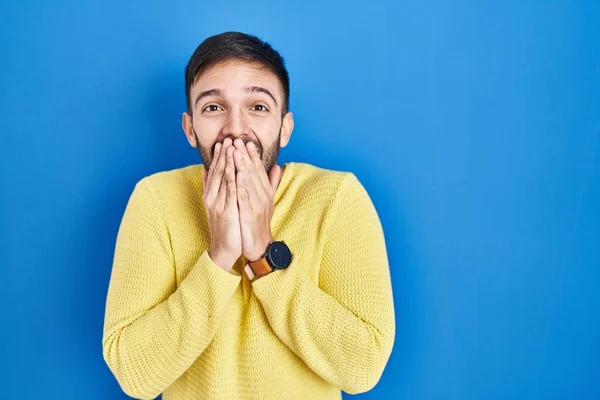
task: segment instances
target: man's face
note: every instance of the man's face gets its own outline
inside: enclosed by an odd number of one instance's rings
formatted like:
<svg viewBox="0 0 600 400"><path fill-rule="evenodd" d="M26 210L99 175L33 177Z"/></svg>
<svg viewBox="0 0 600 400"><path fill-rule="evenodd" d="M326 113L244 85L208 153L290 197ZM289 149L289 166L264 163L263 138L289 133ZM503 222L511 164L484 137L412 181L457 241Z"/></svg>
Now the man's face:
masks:
<svg viewBox="0 0 600 400"><path fill-rule="evenodd" d="M280 148L287 146L293 127L293 120L291 112L282 117L284 98L283 88L277 76L260 65L238 60L232 60L216 64L203 72L190 89L191 115L184 113L182 125L190 144L197 149L207 172L212 164L216 142L222 143L227 136L233 140L240 138L246 143L251 141L255 144L267 173L276 163Z"/></svg>

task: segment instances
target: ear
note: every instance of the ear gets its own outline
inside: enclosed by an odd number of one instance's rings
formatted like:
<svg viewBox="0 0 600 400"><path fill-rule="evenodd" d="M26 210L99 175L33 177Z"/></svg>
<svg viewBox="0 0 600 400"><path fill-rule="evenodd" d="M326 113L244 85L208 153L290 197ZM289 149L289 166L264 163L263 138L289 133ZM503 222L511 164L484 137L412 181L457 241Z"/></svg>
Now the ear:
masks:
<svg viewBox="0 0 600 400"><path fill-rule="evenodd" d="M280 147L286 147L290 139L294 127L294 123L293 116L292 112L288 112L283 118L281 132Z"/></svg>
<svg viewBox="0 0 600 400"><path fill-rule="evenodd" d="M192 124L192 117L186 112L184 112L182 116L182 128L190 145L195 148L197 147L196 143L196 139L194 135Z"/></svg>

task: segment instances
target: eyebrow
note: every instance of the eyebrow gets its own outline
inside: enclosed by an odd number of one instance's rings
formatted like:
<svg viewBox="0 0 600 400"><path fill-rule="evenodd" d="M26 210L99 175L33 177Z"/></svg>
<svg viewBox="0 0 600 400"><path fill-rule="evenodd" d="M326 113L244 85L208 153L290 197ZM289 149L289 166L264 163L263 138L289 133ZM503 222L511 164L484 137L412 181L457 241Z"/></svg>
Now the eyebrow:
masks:
<svg viewBox="0 0 600 400"><path fill-rule="evenodd" d="M212 96L220 96L222 95L222 91L219 89L212 89L201 92L198 96L197 96L194 103L194 108L200 100L201 99L205 97Z"/></svg>
<svg viewBox="0 0 600 400"><path fill-rule="evenodd" d="M276 106L278 105L278 104L274 96L270 91L265 88L258 86L250 86L252 87L248 87L244 90L247 92L260 93L264 93L268 95L272 99Z"/></svg>
<svg viewBox="0 0 600 400"><path fill-rule="evenodd" d="M257 86L246 87L244 91L251 93L263 93L268 95L272 99L276 106L278 105L277 101L272 93L267 89L263 87ZM194 104L194 108L200 100L205 97L214 96L222 96L223 92L219 89L215 88L201 92L196 98Z"/></svg>

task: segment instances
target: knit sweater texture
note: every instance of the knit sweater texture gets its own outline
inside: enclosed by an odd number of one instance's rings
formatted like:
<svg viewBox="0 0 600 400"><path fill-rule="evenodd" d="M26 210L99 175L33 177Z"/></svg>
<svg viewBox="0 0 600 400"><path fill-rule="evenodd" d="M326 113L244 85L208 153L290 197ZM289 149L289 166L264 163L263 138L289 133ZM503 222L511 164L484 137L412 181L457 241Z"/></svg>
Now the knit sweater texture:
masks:
<svg viewBox="0 0 600 400"><path fill-rule="evenodd" d="M152 399L163 393L163 400L209 399L341 399L341 390L350 393L366 392L378 382L391 353L395 335L395 318L389 267L383 231L376 209L365 189L353 173L325 169L302 162L289 162L275 194L271 231L275 240L284 240L293 254L290 266L250 282L243 270L248 261L240 256L230 273L215 264L207 252L211 240L202 200L204 167L200 164L154 174L141 179L135 186L127 204L118 232L106 304L103 338L103 357L123 390L133 398Z"/></svg>

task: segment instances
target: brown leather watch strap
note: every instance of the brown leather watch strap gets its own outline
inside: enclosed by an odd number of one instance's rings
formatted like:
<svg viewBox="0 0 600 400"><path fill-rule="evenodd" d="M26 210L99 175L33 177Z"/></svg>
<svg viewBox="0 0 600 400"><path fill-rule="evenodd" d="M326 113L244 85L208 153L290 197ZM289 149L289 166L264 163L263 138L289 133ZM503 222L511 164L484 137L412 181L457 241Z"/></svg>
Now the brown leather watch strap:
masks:
<svg viewBox="0 0 600 400"><path fill-rule="evenodd" d="M263 257L255 261L249 262L248 264L254 273L255 275L255 279L259 278L269 273L273 270L266 259L266 257Z"/></svg>

